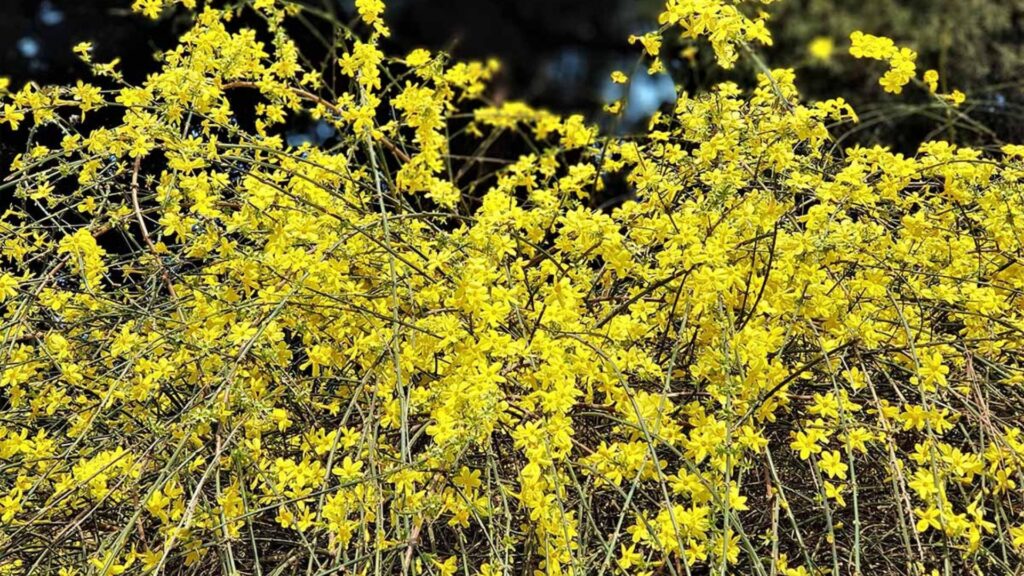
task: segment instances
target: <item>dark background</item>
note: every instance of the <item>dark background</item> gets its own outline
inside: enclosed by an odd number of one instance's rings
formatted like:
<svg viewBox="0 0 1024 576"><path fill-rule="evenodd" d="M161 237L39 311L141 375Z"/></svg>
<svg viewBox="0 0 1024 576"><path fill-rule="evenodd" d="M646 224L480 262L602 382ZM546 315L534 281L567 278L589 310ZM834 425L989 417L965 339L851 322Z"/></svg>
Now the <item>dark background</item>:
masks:
<svg viewBox="0 0 1024 576"><path fill-rule="evenodd" d="M775 45L762 51L770 66L797 67L800 86L810 100L842 95L855 104L859 112L877 113L883 120L860 126L849 136L851 142L887 142L911 152L917 141L940 136L980 146L1024 140L1024 99L1020 96L1024 71L1024 0L781 0L770 7ZM399 55L416 46L447 50L460 58L499 58L505 65L490 94L498 98L522 99L559 112L581 112L593 120L602 120L601 106L619 95L607 77L612 69L632 70L639 50L626 44L629 34L654 29L660 0L389 0L386 16L393 32L390 47ZM154 22L130 13L131 0L3 0L0 4L0 76L10 76L13 90L30 80L42 83L69 83L88 74L70 50L78 41L93 41L98 62L121 57L121 69L130 81L138 81L154 70L153 52L171 47L189 22L179 9ZM883 94L876 81L884 70L880 64L854 60L845 54L850 31L856 29L887 35L920 51L919 69L937 68L952 87L963 89L971 98L964 111L995 129L995 135L948 129L940 119L912 110L928 98L912 91L899 98ZM674 100L675 86L693 92L726 77L748 85L754 72L742 64L729 74L715 67L709 49L702 44L694 62L675 57L685 43L665 46L669 74L651 77L643 73L634 75L628 117L615 129L634 130L650 112ZM807 45L816 36L833 39L836 53L829 61L815 61L808 56ZM349 22L353 16L352 0L304 0ZM316 59L317 46L302 47ZM219 5L239 2L210 0ZM301 29L293 35L302 43Z"/></svg>

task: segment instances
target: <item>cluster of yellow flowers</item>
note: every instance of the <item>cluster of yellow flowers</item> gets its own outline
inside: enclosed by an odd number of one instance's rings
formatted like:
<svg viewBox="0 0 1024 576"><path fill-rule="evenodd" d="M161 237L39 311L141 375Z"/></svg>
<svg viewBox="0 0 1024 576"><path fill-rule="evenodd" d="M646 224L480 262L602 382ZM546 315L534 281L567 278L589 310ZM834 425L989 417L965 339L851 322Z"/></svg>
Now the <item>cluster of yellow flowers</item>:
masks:
<svg viewBox="0 0 1024 576"><path fill-rule="evenodd" d="M889 63L889 69L879 82L888 93L900 94L905 86L915 77L917 53L907 47L897 47L891 39L863 33L855 30L851 35L851 43L850 54L857 58L865 58L883 61Z"/></svg>
<svg viewBox="0 0 1024 576"><path fill-rule="evenodd" d="M679 100L636 137L606 137L579 115L563 117L519 103L488 104L485 91L495 63L455 63L421 48L403 57L386 56L379 43L388 33L380 0L358 0L356 30L338 27L337 94L302 57L284 25L291 18L324 16L280 0L242 2L266 24L261 31L236 26L234 10L202 9L176 47L159 55L162 68L139 85L125 84L113 63L92 63L88 44L75 49L97 74L97 84L4 90L1 123L33 132L1 186L12 206L0 217L2 356L0 368L0 573L79 574L613 574L1010 574L1024 559L1024 448L1019 409L1024 393L1024 145L988 152L938 141L925 142L909 157L879 146L836 150L827 125L858 118L842 98L811 104L801 101L791 69L763 70L749 91L729 82ZM708 40L724 66L751 40L770 42L762 16L731 0L669 0L660 32L636 37L657 71L663 36L679 26L688 42ZM852 55L888 61L885 88L897 93L915 77L914 53L881 38L855 33ZM303 115L328 124L340 134L332 146L285 145L281 125ZM608 211L592 207L610 177L627 181L633 198ZM240 91L258 94L251 127L236 120ZM134 8L151 17L188 1L138 0ZM523 142L523 156L501 157L497 141ZM451 153L454 141L476 155Z"/></svg>
<svg viewBox="0 0 1024 576"><path fill-rule="evenodd" d="M732 68L738 58L737 47L748 47L748 42L753 41L768 45L773 42L766 25L768 15L761 10L754 18L749 17L740 9L746 0L667 0L664 10L658 18L663 30L677 25L681 30L681 37L689 39L705 38L710 42L719 65L725 68ZM767 5L777 0L758 0L762 4Z"/></svg>
<svg viewBox="0 0 1024 576"><path fill-rule="evenodd" d="M888 93L901 94L904 87L915 79L917 53L906 47L897 47L891 39L854 31L850 37L851 41L850 54L856 58L865 58L888 62L889 70L879 79L879 83ZM923 75L921 79L932 94L937 93L939 77L937 70L929 69ZM938 96L957 107L966 100L966 95L955 89L951 94Z"/></svg>

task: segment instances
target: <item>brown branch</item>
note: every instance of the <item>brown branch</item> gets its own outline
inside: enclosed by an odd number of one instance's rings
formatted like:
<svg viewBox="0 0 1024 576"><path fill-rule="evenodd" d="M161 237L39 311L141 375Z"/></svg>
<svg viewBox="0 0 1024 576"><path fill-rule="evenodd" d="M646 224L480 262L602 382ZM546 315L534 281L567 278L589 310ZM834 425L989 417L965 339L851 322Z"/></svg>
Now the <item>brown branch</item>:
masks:
<svg viewBox="0 0 1024 576"><path fill-rule="evenodd" d="M340 116L342 112L338 106L325 99L310 92L299 88L289 88L295 95L303 99L325 107L333 113ZM380 141L403 162L409 162L411 158L393 142L386 137L382 136ZM259 90L260 86L256 83L247 81L233 81L221 85L221 89L226 90L236 88L249 88Z"/></svg>
<svg viewBox="0 0 1024 576"><path fill-rule="evenodd" d="M169 292L172 298L177 298L175 291L168 272L161 262L159 253L149 237L149 233L142 213L138 197L139 185L138 179L142 160L141 155L135 159L133 167L130 190L130 195L134 211L139 228L144 241L151 251L156 259L162 270L162 278L166 284Z"/></svg>

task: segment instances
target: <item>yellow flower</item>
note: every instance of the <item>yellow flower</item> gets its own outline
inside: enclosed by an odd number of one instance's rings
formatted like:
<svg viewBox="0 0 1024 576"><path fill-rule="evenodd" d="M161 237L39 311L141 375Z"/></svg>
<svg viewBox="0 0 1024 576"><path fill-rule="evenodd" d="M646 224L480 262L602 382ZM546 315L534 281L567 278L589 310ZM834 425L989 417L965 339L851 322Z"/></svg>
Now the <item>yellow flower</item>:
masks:
<svg viewBox="0 0 1024 576"><path fill-rule="evenodd" d="M20 123L25 118L25 114L20 109L9 103L4 105L3 113L0 117L0 123L8 123L12 130L18 130Z"/></svg>
<svg viewBox="0 0 1024 576"><path fill-rule="evenodd" d="M954 91L945 97L954 107L958 107L965 102L967 98L965 94L959 90L952 90Z"/></svg>
<svg viewBox="0 0 1024 576"><path fill-rule="evenodd" d="M93 43L85 41L87 42L78 42L71 50L81 59L87 63L91 61L91 53L93 49Z"/></svg>
<svg viewBox="0 0 1024 576"><path fill-rule="evenodd" d="M458 568L458 558L455 556L449 556L443 563L433 559L433 563L437 569L440 576L454 576Z"/></svg>
<svg viewBox="0 0 1024 576"><path fill-rule="evenodd" d="M929 508L924 510L916 509L915 508L914 513L918 518L915 526L916 532L924 532L930 528L940 530L942 526L940 519L941 515L940 511L930 506Z"/></svg>
<svg viewBox="0 0 1024 576"><path fill-rule="evenodd" d="M361 477L361 470L364 462L358 460L354 460L349 456L345 456L341 466L332 469L332 474L338 476L343 483L348 483Z"/></svg>
<svg viewBox="0 0 1024 576"><path fill-rule="evenodd" d="M642 555L636 551L636 545L634 544L627 547L625 544L620 544L620 554L617 563L620 569L624 571L628 570L637 565L642 561Z"/></svg>
<svg viewBox="0 0 1024 576"><path fill-rule="evenodd" d="M0 303L1 303L9 298L16 296L18 292L17 290L19 283L17 279L9 273L0 274Z"/></svg>
<svg viewBox="0 0 1024 576"><path fill-rule="evenodd" d="M388 36L390 33L382 18L385 7L383 0L355 0L355 6L359 14L363 21L372 26L374 30L384 36Z"/></svg>
<svg viewBox="0 0 1024 576"><path fill-rule="evenodd" d="M639 43L642 45L647 55L652 57L656 57L659 55L662 42L662 38L661 35L655 32L650 32L640 36L631 35L628 40L630 44Z"/></svg>
<svg viewBox="0 0 1024 576"><path fill-rule="evenodd" d="M794 439L791 444L792 449L798 451L801 459L805 460L809 458L811 454L816 454L821 452L822 448L817 444L815 435L810 435L802 431L795 433Z"/></svg>
<svg viewBox="0 0 1024 576"><path fill-rule="evenodd" d="M406 56L405 61L410 67L417 68L426 64L431 60L431 53L425 49L419 48L413 50Z"/></svg>
<svg viewBox="0 0 1024 576"><path fill-rule="evenodd" d="M617 100L609 104L605 105L604 110L610 114L615 115L619 114L623 108L623 104L621 100Z"/></svg>
<svg viewBox="0 0 1024 576"><path fill-rule="evenodd" d="M812 59L818 62L830 62L834 49L834 42L831 38L823 36L813 38L807 48L809 54Z"/></svg>
<svg viewBox="0 0 1024 576"><path fill-rule="evenodd" d="M481 483L480 477L481 473L479 470L471 470L467 467L463 466L457 476L452 480L455 484L467 490L472 490L479 487Z"/></svg>
<svg viewBox="0 0 1024 576"><path fill-rule="evenodd" d="M1024 550L1024 526L1011 526L1009 530L1011 537L1012 544L1020 550Z"/></svg>
<svg viewBox="0 0 1024 576"><path fill-rule="evenodd" d="M848 465L842 461L842 455L837 451L822 451L819 462L819 468L831 478L845 479Z"/></svg>
<svg viewBox="0 0 1024 576"><path fill-rule="evenodd" d="M834 500L839 507L845 507L846 503L843 494L847 485L843 484L836 485L829 481L824 481L824 489L826 497Z"/></svg>
<svg viewBox="0 0 1024 576"><path fill-rule="evenodd" d="M275 423L278 430L282 432L291 426L292 422L289 416L288 411L282 408L274 408L271 412L271 418Z"/></svg>

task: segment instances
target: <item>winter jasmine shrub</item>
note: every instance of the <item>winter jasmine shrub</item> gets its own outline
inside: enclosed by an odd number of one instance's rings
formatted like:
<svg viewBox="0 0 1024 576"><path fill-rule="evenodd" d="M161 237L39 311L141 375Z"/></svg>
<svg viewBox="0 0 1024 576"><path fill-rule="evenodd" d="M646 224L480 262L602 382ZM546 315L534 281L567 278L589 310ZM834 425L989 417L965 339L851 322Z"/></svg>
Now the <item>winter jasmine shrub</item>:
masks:
<svg viewBox="0 0 1024 576"><path fill-rule="evenodd" d="M30 141L4 175L0 283L0 571L12 574L674 574L1010 574L1019 569L1024 541L1021 414L1024 380L1024 145L982 150L927 140L909 157L880 146L841 149L830 130L859 120L846 100L802 101L791 69L768 69L756 50L772 40L757 4L730 0L668 0L655 31L634 37L643 73L665 69L667 37L711 50L724 68L746 57L762 70L749 91L729 82L679 99L638 134L608 137L578 115L563 117L516 102L490 102L487 85L498 64L459 61L421 49L403 56L381 51L389 32L380 0L356 0L359 22L337 27L336 55L328 75L308 62L287 30L292 20L325 18L313 8L275 0L257 0L217 9L189 0L137 0L134 9L154 19L173 6L194 12L194 23L144 83L127 83L114 62L95 61L88 43L75 48L95 76L68 86L5 87L0 122ZM878 73L884 91L927 93L951 117L964 118L962 92L941 93L938 74L891 39L854 31L848 53ZM297 118L324 122L338 133L328 145L286 145L283 126ZM632 198L606 210L594 201L613 176L628 183ZM501 156L500 139L520 143L525 153ZM261 25L236 25L240 14Z"/></svg>

